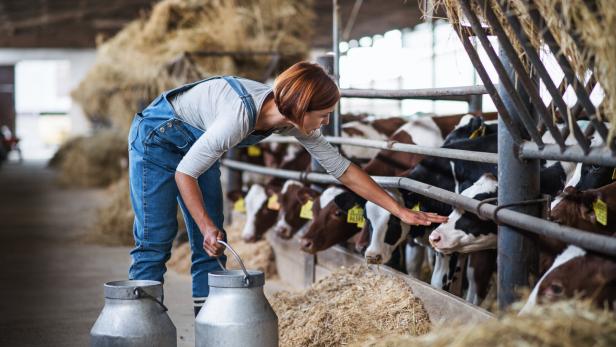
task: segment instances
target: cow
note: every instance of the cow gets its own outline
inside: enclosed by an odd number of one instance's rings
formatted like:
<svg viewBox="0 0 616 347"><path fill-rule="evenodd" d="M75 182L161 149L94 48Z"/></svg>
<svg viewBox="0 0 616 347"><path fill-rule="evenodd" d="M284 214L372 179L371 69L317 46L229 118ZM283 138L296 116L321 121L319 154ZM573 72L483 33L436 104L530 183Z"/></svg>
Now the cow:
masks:
<svg viewBox="0 0 616 347"><path fill-rule="evenodd" d="M576 246L570 245L557 257L552 265L535 285L526 303L519 314L525 314L538 304L552 302L563 299L572 298L590 299L600 308L607 307L613 311L616 307L616 259L591 253Z"/></svg>
<svg viewBox="0 0 616 347"><path fill-rule="evenodd" d="M243 197L245 206L246 220L242 233L242 238L247 242L255 242L261 239L265 233L276 223L279 207L279 202L274 200L279 200L282 187L284 183L284 179L273 177L265 184L253 184L245 195L237 191L232 191L227 193L227 197L234 203ZM281 162L280 169L291 170L306 170L310 163L310 156L308 152L296 146L285 147L286 153Z"/></svg>
<svg viewBox="0 0 616 347"><path fill-rule="evenodd" d="M402 118L395 117L380 120L379 122L375 121L371 123L360 121L353 121L342 125L341 130L341 136L347 138L357 138L375 140L385 140L400 126L405 123ZM369 148L347 145L341 145L341 153L346 157L355 163L360 165L366 163L378 154L379 149Z"/></svg>
<svg viewBox="0 0 616 347"><path fill-rule="evenodd" d="M467 213L463 209L457 208L449 215L449 220L433 230L429 237L430 244L438 251L442 253L449 254L453 252L464 252L466 253L479 250L494 248L496 247L496 224L489 220L484 220L473 213ZM498 183L495 177L491 173L487 173L482 176L468 188L463 191L460 195L479 200L495 197L497 193Z"/></svg>
<svg viewBox="0 0 616 347"><path fill-rule="evenodd" d="M310 199L314 199L318 196L318 192L304 186L304 184L298 181L292 180L287 180L284 185L279 195L280 211L279 210L277 221L274 227L274 231L278 237L285 239L289 239L308 223L308 219L300 217L300 210L307 200L300 198L306 195L310 196Z"/></svg>

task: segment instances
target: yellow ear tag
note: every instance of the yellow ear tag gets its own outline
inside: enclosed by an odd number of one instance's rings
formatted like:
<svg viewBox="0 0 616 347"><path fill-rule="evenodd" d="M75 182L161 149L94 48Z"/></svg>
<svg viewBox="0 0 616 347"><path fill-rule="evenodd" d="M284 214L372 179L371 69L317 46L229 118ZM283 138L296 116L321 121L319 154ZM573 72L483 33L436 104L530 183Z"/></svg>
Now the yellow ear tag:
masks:
<svg viewBox="0 0 616 347"><path fill-rule="evenodd" d="M248 156L253 157L257 157L261 156L262 152L261 148L257 146L253 145L252 145L247 148L247 150Z"/></svg>
<svg viewBox="0 0 616 347"><path fill-rule="evenodd" d="M313 205L313 201L312 200L308 200L304 205L302 205L300 212L300 218L312 220L310 219L313 219L313 213L312 209Z"/></svg>
<svg viewBox="0 0 616 347"><path fill-rule="evenodd" d="M607 219L608 209L607 205L604 201L599 198L595 201L594 201L592 206L594 211L597 222L605 226L607 225Z"/></svg>
<svg viewBox="0 0 616 347"><path fill-rule="evenodd" d="M357 227L359 228L363 228L365 225L365 218L363 218L363 215L361 221L357 223Z"/></svg>
<svg viewBox="0 0 616 347"><path fill-rule="evenodd" d="M420 210L420 204L419 202L417 203L413 206L411 210L417 212L421 211Z"/></svg>
<svg viewBox="0 0 616 347"><path fill-rule="evenodd" d="M614 168L612 175L612 180L616 180L616 168Z"/></svg>
<svg viewBox="0 0 616 347"><path fill-rule="evenodd" d="M280 210L280 205L278 201L278 194L272 194L268 199L267 207L268 209L277 211Z"/></svg>
<svg viewBox="0 0 616 347"><path fill-rule="evenodd" d="M474 131L469 135L469 139L474 139L478 137L484 136L485 134L485 126L482 125L482 126L477 129Z"/></svg>
<svg viewBox="0 0 616 347"><path fill-rule="evenodd" d="M361 222L364 219L363 214L363 208L360 207L356 205L354 207L348 210L347 215L347 221L348 223L357 224Z"/></svg>
<svg viewBox="0 0 616 347"><path fill-rule="evenodd" d="M245 213L246 211L244 198L241 198L234 202L233 206L233 210L238 212Z"/></svg>

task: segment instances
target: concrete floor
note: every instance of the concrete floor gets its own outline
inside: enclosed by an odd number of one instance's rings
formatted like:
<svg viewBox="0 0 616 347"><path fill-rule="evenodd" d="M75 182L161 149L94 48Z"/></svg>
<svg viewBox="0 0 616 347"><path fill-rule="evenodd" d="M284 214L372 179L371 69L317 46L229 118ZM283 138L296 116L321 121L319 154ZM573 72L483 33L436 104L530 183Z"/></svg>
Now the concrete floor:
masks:
<svg viewBox="0 0 616 347"><path fill-rule="evenodd" d="M0 346L89 346L89 332L104 304L103 283L113 280L126 279L129 260L128 247L105 247L86 243L82 240L93 220L96 208L105 202L104 190L97 189L60 189L54 183L52 171L46 169L43 162L25 162L24 164L6 163L0 169ZM193 346L193 311L190 290L190 277L169 272L167 276L165 287L165 300L177 329L179 346Z"/></svg>

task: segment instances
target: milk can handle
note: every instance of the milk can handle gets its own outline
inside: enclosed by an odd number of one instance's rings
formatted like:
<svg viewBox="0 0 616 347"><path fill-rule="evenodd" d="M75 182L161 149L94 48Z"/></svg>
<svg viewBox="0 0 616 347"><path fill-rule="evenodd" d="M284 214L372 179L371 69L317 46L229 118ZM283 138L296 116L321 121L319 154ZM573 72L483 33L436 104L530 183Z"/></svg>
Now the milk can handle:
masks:
<svg viewBox="0 0 616 347"><path fill-rule="evenodd" d="M138 298L147 298L152 300L159 304L164 310L165 312L169 309L159 300L155 297L151 295L144 290L140 287L135 287L134 292L133 290L134 295Z"/></svg>
<svg viewBox="0 0 616 347"><path fill-rule="evenodd" d="M229 249L236 259L240 265L245 275L244 280L248 286L249 282L250 276L246 269L242 260L238 254L229 244L222 240L217 240L217 242L222 244ZM219 264L224 271L228 271L227 270L222 263L218 257L216 258Z"/></svg>

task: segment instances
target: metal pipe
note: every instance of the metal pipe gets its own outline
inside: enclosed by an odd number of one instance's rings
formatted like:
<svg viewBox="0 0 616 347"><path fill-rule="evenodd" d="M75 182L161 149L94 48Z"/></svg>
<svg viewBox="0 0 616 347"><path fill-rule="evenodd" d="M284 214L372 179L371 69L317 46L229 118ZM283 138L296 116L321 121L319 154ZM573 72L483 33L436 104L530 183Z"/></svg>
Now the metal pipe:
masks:
<svg viewBox="0 0 616 347"><path fill-rule="evenodd" d="M497 164L498 158L496 153L462 150L447 148L439 148L422 146L389 141L334 137L326 136L326 140L331 144L344 145L381 149L402 152L433 156L446 158L472 161L486 163ZM291 143L295 143L298 141L293 137L271 136L264 141L266 142Z"/></svg>
<svg viewBox="0 0 616 347"><path fill-rule="evenodd" d="M535 143L528 141L530 142L523 142L518 149L520 158L529 159L539 159L565 161L578 162L593 164L611 167L616 167L616 156L613 156L611 151L606 146L596 146L590 147L588 153L586 153L578 146L571 145L565 147L565 150L561 152L560 148L556 145L550 144L545 145L544 149L539 149Z"/></svg>
<svg viewBox="0 0 616 347"><path fill-rule="evenodd" d="M333 59L333 72L334 80L337 86L340 87L340 48L339 50L340 42L340 5L338 0L333 0L332 5L333 5L332 12L333 19L332 24L332 51L334 56ZM340 136L341 123L340 118L341 110L339 101L334 110L332 120L333 136Z"/></svg>
<svg viewBox="0 0 616 347"><path fill-rule="evenodd" d="M484 31L479 20L470 7L469 0L459 0L459 3L466 17L470 22L472 30L479 39L486 53L497 73L500 80L500 86L510 97L513 103L512 104L522 123L534 141L542 148L543 142L535 125L533 127L533 118L530 114L523 101L520 97L512 81L489 40Z"/></svg>
<svg viewBox="0 0 616 347"><path fill-rule="evenodd" d="M555 238L564 242L576 245L586 249L609 255L616 255L616 238L590 233L582 230L564 226L508 209L499 209L495 220L493 215L496 209L496 205L486 204L479 206L480 201L453 193L446 190L404 177L392 177L372 176L374 180L383 187L405 189L457 207L473 213L496 222L504 223L541 235ZM269 168L227 159L223 159L222 164L229 168L301 181L307 181L325 184L341 184L338 180L328 174L310 173Z"/></svg>
<svg viewBox="0 0 616 347"><path fill-rule="evenodd" d="M403 89L395 90L356 89L341 89L341 96L348 98L366 98L389 99L415 99L430 100L469 101L471 95L480 95L487 94L486 87L479 85L473 86L450 87L440 88Z"/></svg>
<svg viewBox="0 0 616 347"><path fill-rule="evenodd" d="M545 42L556 59L568 82L572 87L578 99L586 110L591 121L592 126L596 128L603 140L606 140L607 134L607 127L597 119L596 110L590 99L589 95L583 87L583 83L580 82L567 58L562 53L560 47L550 31L544 24L545 22L541 14L528 3L524 2L526 6L534 25L538 28L542 35ZM613 143L610 147L614 149Z"/></svg>
<svg viewBox="0 0 616 347"><path fill-rule="evenodd" d="M539 91L539 87L531 78L529 74L526 70L516 51L496 16L490 6L478 6L484 10L486 19L497 36L500 44L500 48L507 56L509 62L517 74L511 77L513 78L517 77L524 87L532 102L532 106L539 114L556 143L564 149L565 142L559 130L555 127L548 110L542 100ZM533 48L529 49L523 44L525 52L532 51L530 54L536 54ZM533 66L543 65L539 60L533 61ZM520 116L520 121L524 122L524 118Z"/></svg>
<svg viewBox="0 0 616 347"><path fill-rule="evenodd" d="M493 101L500 117L503 121L510 133L516 143L520 143L522 141L518 129L512 121L508 110L505 108L498 90L495 86L482 63L476 49L470 41L465 29L464 29L458 24L454 23L454 30L460 39L470 59L482 81L488 93Z"/></svg>

